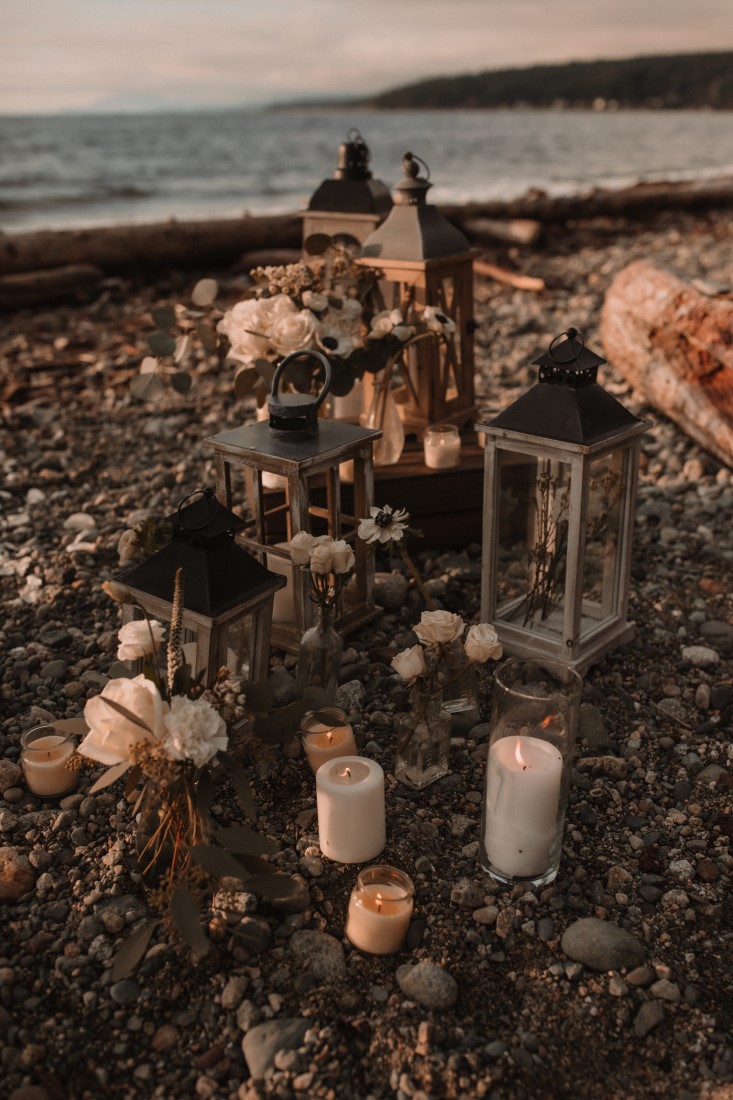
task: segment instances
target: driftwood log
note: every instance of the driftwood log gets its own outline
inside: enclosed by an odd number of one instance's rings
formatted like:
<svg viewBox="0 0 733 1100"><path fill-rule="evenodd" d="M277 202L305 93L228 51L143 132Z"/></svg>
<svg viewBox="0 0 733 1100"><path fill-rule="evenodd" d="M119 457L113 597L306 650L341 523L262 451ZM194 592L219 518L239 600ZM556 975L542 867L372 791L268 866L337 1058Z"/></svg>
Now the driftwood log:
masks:
<svg viewBox="0 0 733 1100"><path fill-rule="evenodd" d="M645 261L638 261L622 270L609 287L601 314L600 333L605 351L614 367L654 406L675 422L693 439L729 466L733 467L733 299L706 296L668 271L660 269Z"/></svg>

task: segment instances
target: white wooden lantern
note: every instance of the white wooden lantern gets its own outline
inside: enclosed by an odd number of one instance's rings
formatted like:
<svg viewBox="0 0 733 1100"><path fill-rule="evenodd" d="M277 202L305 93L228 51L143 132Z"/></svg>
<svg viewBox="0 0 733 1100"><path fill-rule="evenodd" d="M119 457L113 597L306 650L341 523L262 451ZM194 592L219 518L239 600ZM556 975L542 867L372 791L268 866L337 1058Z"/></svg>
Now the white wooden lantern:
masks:
<svg viewBox="0 0 733 1100"><path fill-rule="evenodd" d="M596 382L598 366L606 361L585 347L575 328L554 339L547 353L534 361L539 367L539 383L491 421L476 426L486 433L481 620L492 622L507 653L526 658L554 657L582 672L616 646L630 640L635 630L626 620L641 435L650 425L634 416Z"/></svg>

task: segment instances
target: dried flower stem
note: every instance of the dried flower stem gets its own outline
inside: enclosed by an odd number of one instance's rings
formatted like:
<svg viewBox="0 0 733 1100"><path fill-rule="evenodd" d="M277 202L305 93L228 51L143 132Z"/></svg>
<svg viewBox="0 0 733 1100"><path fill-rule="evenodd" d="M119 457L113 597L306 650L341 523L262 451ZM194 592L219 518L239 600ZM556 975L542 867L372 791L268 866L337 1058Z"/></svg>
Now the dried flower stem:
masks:
<svg viewBox="0 0 733 1100"><path fill-rule="evenodd" d="M394 544L413 578L427 605L430 610L436 610L436 605L430 594L427 590L423 581L417 569L404 546L399 542Z"/></svg>

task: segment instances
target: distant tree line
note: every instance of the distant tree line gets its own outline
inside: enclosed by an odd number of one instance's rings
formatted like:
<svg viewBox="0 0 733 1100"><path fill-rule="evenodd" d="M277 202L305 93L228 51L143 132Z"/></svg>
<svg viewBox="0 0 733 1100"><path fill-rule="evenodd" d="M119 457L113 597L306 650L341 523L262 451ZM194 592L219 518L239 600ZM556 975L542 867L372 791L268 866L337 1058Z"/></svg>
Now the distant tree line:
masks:
<svg viewBox="0 0 733 1100"><path fill-rule="evenodd" d="M692 108L733 109L733 52L719 52L645 57L537 66L429 79L387 91L369 99L364 106L382 109L460 109L526 106L531 107L555 107Z"/></svg>

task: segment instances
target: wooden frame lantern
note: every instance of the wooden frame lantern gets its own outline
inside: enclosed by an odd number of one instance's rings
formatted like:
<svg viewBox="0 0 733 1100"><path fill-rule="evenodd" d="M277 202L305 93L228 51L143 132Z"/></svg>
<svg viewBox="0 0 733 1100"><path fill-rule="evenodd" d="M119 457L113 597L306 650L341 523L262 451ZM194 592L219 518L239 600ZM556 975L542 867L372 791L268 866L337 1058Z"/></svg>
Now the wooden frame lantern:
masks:
<svg viewBox="0 0 733 1100"><path fill-rule="evenodd" d="M447 341L420 340L406 350L401 389L395 396L406 429L421 432L429 425L438 422L452 422L462 427L475 418L473 286L473 251L463 233L447 221L435 206L425 201L429 187L429 170L419 158L408 152L403 157L404 176L394 187L394 206L385 221L364 243L359 262L374 269L379 277L377 308L400 310L406 324L414 324L428 305L434 307L456 324L455 336ZM426 176L419 176L420 164L425 168Z"/></svg>
<svg viewBox="0 0 733 1100"><path fill-rule="evenodd" d="M282 361L276 372L269 401L270 420L225 432L208 439L215 456L217 494L230 505L242 493L248 519L245 529L238 534L238 540L272 570L285 575L288 588L275 599L271 644L297 654L303 634L315 619L310 578L304 570L292 564L288 543L300 531L349 541L356 557L354 575L340 596L334 625L342 634L357 629L380 614L374 602L374 561L365 542L357 538L358 521L368 515L373 502L373 444L382 432L320 418L316 413L328 391L331 370L327 359L318 352L295 352ZM306 356L320 360L327 380L317 397L307 394L279 394L278 385L283 372L292 361ZM348 463L352 506L350 515L342 511L340 469Z"/></svg>
<svg viewBox="0 0 733 1100"><path fill-rule="evenodd" d="M270 635L275 593L286 585L284 578L268 570L234 541L234 532L244 526L244 521L221 505L212 489L202 489L183 499L176 512L166 518L174 530L170 542L149 558L116 578L129 589L139 605L123 604L123 623L142 617L142 611L166 624L170 623L176 571L182 569L183 609L183 647L194 677L203 674L203 682L211 686L223 666L246 681L264 682L269 674Z"/></svg>
<svg viewBox="0 0 733 1100"><path fill-rule="evenodd" d="M347 245L358 246L374 231L387 216L393 204L389 190L381 180L374 179L369 168L370 150L358 130L350 129L346 141L339 146L338 164L332 178L324 180L310 198L308 208L302 212L304 252L308 254L307 241L312 235L321 234L338 239Z"/></svg>
<svg viewBox="0 0 733 1100"><path fill-rule="evenodd" d="M606 361L587 348L575 329L569 329L551 342L548 352L534 361L539 367L539 383L492 420L476 427L486 433L481 618L493 624L508 654L526 658L551 657L572 666L581 673L610 650L632 638L635 629L626 619L641 435L650 425L631 414L596 382L597 368Z"/></svg>

